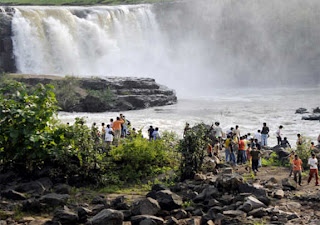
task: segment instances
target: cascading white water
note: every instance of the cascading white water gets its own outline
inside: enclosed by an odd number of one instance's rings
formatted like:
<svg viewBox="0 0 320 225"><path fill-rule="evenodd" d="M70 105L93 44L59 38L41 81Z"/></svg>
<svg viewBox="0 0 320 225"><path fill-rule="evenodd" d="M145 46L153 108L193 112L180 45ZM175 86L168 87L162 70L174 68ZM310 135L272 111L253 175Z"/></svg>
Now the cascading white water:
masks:
<svg viewBox="0 0 320 225"><path fill-rule="evenodd" d="M89 75L130 75L137 72L137 66L141 66L141 62L146 63L139 72L146 72L149 65L154 63L153 58L154 55L161 55L161 49L154 44L161 38L161 34L158 29L156 21L150 5L140 5L138 6L98 7L80 8L82 7L17 7L12 23L14 52L18 72L25 73L31 73ZM149 74L138 74L147 76Z"/></svg>
<svg viewBox="0 0 320 225"><path fill-rule="evenodd" d="M37 6L17 7L12 21L14 52L18 72L24 73L102 76L146 76L156 78L158 82L165 84L183 94L191 95L198 94L211 94L213 89L220 88L249 87L317 86L320 82L320 48L318 44L320 37L320 0L289 0L285 2L277 0L201 0L193 1L185 0L170 3L151 5L75 7L43 7Z"/></svg>

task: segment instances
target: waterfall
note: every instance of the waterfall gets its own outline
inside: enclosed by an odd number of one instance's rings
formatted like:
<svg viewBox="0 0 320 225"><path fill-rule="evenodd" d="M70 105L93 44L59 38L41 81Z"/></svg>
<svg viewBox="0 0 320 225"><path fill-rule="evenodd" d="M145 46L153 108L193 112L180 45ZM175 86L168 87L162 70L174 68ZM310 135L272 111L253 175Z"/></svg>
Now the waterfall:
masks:
<svg viewBox="0 0 320 225"><path fill-rule="evenodd" d="M15 59L18 73L57 74L96 76L146 76L155 78L159 82L176 89L181 93L192 94L199 92L208 92L217 88L295 86L317 86L320 82L320 49L319 45L320 35L320 0L290 0L286 1L272 0L203 0L193 1L185 0L176 2L150 5L77 7L65 6L58 7L40 6L15 7L15 12L12 22L12 37Z"/></svg>
<svg viewBox="0 0 320 225"><path fill-rule="evenodd" d="M17 7L12 23L14 53L18 72L23 73L48 74L91 75L145 75L143 74L135 74L137 71L146 72L148 65L152 64L154 55L161 55L161 48L157 48L156 42L162 37L151 9L152 5L140 5L138 6L123 6L111 7L103 6L82 8L84 7Z"/></svg>

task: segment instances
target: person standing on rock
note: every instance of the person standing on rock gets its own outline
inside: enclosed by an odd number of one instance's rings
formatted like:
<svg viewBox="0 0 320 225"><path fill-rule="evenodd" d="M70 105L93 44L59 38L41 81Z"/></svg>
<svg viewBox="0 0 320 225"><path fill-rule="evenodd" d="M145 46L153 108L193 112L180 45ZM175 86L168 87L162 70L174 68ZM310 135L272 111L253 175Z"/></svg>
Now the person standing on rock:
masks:
<svg viewBox="0 0 320 225"><path fill-rule="evenodd" d="M259 144L261 145L261 130L257 130L257 133L254 134L254 139L257 139Z"/></svg>
<svg viewBox="0 0 320 225"><path fill-rule="evenodd" d="M239 141L240 139L240 134L241 136L240 131L240 130L238 125L236 125L235 129L236 127L235 132L235 134L238 139Z"/></svg>
<svg viewBox="0 0 320 225"><path fill-rule="evenodd" d="M231 153L230 149L231 147L231 136L229 135L227 135L227 139L225 141L225 160L226 162L230 161L230 157Z"/></svg>
<svg viewBox="0 0 320 225"><path fill-rule="evenodd" d="M113 122L113 126L112 128L114 132L115 145L118 146L120 138L121 138L121 125L125 122L119 117L117 117L117 120Z"/></svg>
<svg viewBox="0 0 320 225"><path fill-rule="evenodd" d="M106 143L110 146L112 144L113 140L113 130L110 126L109 123L105 129L105 139Z"/></svg>
<svg viewBox="0 0 320 225"><path fill-rule="evenodd" d="M283 128L283 127L284 126L280 125L278 130L276 132L277 141L277 145L281 145L282 136L281 131Z"/></svg>
<svg viewBox="0 0 320 225"><path fill-rule="evenodd" d="M256 176L256 172L258 171L258 166L259 160L261 153L256 147L250 152L250 153L252 160L251 158L252 162L252 170Z"/></svg>
<svg viewBox="0 0 320 225"><path fill-rule="evenodd" d="M262 139L261 145L263 146L267 146L267 141L269 134L269 126L268 128L266 123L263 123L263 127L261 133L261 141Z"/></svg>
<svg viewBox="0 0 320 225"><path fill-rule="evenodd" d="M282 139L281 142L281 147L285 148L289 148L287 147L291 148L291 146L287 139L287 137L284 137L283 141Z"/></svg>
<svg viewBox="0 0 320 225"><path fill-rule="evenodd" d="M153 138L152 133L153 135L154 130L153 126L150 126L148 130L149 141L151 141Z"/></svg>
<svg viewBox="0 0 320 225"><path fill-rule="evenodd" d="M298 156L299 155L295 155L295 159L293 160L292 161L293 170L294 176L294 181L300 185L301 187L301 178L302 166L303 162L302 161ZM299 179L297 182L297 173L299 175Z"/></svg>
<svg viewBox="0 0 320 225"><path fill-rule="evenodd" d="M289 177L291 177L293 172L293 162L295 155L294 151L291 151L290 155L288 156L289 158L290 168L290 172Z"/></svg>
<svg viewBox="0 0 320 225"><path fill-rule="evenodd" d="M246 149L245 147L246 145L243 137L240 137L239 146L238 154L239 158L238 156L238 162L236 163L241 164L245 164L246 162L245 158L246 159L245 153L246 155Z"/></svg>
<svg viewBox="0 0 320 225"><path fill-rule="evenodd" d="M215 135L218 140L220 145L221 145L222 135L223 131L222 133L222 129L219 125L221 124L219 122L215 122L215 129L214 127L215 131Z"/></svg>
<svg viewBox="0 0 320 225"><path fill-rule="evenodd" d="M153 140L155 141L159 139L161 139L160 136L159 132L159 128L157 127L156 127L152 134Z"/></svg>
<svg viewBox="0 0 320 225"><path fill-rule="evenodd" d="M105 123L102 123L101 132L101 139L104 140L105 140L106 130L105 132L106 126L105 128Z"/></svg>
<svg viewBox="0 0 320 225"><path fill-rule="evenodd" d="M318 161L316 157L315 158L315 153L314 155L313 153L311 158L309 158L308 162L308 166L310 166L310 172L308 180L308 184L309 184L313 176L314 174L315 176L316 182L316 186L320 186L319 185L318 179L319 181L318 174L318 165L317 167Z"/></svg>
<svg viewBox="0 0 320 225"><path fill-rule="evenodd" d="M297 146L302 145L303 141L303 139L301 135L302 134L297 134L297 143L296 141Z"/></svg>

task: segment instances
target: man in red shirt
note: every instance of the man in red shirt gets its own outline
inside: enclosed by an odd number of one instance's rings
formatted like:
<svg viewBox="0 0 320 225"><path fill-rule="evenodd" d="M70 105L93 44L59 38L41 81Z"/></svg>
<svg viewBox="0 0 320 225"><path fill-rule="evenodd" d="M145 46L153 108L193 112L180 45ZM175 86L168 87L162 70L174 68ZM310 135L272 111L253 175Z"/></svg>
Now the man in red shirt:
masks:
<svg viewBox="0 0 320 225"><path fill-rule="evenodd" d="M239 144L238 155L238 164L243 164L241 163L245 164L246 162L245 163L246 158L245 153L246 155L246 144L244 140L243 141L243 137L240 137L240 140L238 144Z"/></svg>
<svg viewBox="0 0 320 225"><path fill-rule="evenodd" d="M121 125L125 122L121 119L119 118L121 117L117 117L117 120L113 122L113 126L112 128L114 132L114 139L116 146L118 146L121 135Z"/></svg>
<svg viewBox="0 0 320 225"><path fill-rule="evenodd" d="M303 162L302 161L298 156L299 155L295 155L295 159L293 161L292 159L292 164L294 176L294 180L297 184L297 174L299 175L299 179L298 183L301 187L301 178L302 166Z"/></svg>

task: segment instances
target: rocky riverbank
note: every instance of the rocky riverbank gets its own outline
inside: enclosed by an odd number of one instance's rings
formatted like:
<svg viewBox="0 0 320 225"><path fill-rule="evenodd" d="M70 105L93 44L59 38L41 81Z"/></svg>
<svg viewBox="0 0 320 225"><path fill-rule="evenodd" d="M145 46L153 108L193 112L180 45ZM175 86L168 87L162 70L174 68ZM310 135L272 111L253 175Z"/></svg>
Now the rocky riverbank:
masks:
<svg viewBox="0 0 320 225"><path fill-rule="evenodd" d="M245 166L233 167L220 161L216 158L211 159L206 157L205 162L207 170L194 176L194 179L178 182L168 187L160 184L153 185L148 192L126 192L115 194L110 194L105 191L95 191L88 189L77 189L64 183L55 183L43 174L34 179L26 179L11 171L0 175L0 225L14 224L45 225L54 224L121 225L125 224L130 225L200 225L231 224L235 225L244 224L320 224L319 203L319 188L314 185L314 181L307 185L307 176L303 175L302 186L297 186L290 177L288 179L289 169L285 167L267 166L260 168L258 174L254 176L245 170ZM266 159L273 150L265 150Z"/></svg>
<svg viewBox="0 0 320 225"><path fill-rule="evenodd" d="M161 106L173 104L177 102L177 98L174 91L160 84L156 83L154 79L148 78L122 77L109 77L101 78L95 77L89 78L65 77L41 75L21 75L13 74L10 76L14 79L24 83L31 88L35 86L39 83L44 84L53 84L55 87L55 91L59 106L61 107L63 111L72 112L93 112L116 111L134 110L157 106Z"/></svg>

